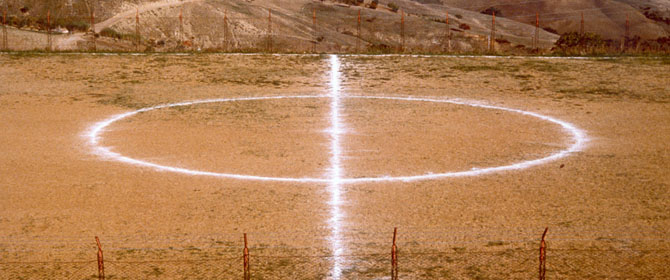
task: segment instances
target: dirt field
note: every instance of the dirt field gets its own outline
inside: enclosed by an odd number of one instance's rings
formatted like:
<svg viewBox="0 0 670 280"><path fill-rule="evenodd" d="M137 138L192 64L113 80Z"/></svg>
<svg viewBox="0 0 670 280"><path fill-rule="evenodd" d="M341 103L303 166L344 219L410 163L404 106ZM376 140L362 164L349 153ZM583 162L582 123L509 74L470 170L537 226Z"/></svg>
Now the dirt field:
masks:
<svg viewBox="0 0 670 280"><path fill-rule="evenodd" d="M670 150L668 146L670 111L669 59L593 59L410 57L342 56L342 166L344 178L402 176L461 171L509 164L545 157L570 146L571 136L556 124L510 112L444 103L363 98L385 96L465 100L538 113L568 122L585 131L588 141L583 149L562 159L526 169L467 177L430 180L342 184L341 256L333 257L331 194L326 183L291 183L219 178L158 171L96 156L86 134L92 125L120 113L168 103L217 98L306 96L302 98L220 102L153 110L118 121L104 130L100 143L123 155L164 165L202 171L272 177L327 178L331 168L329 56L213 55L180 56L174 55L21 55L0 55L0 220L0 278L86 278L96 275L94 235L101 236L109 278L241 278L242 233L249 233L253 276L258 279L329 278L335 259L342 259L342 279L388 279L392 228L399 227L400 278L526 279L536 277L538 240L544 228L549 226L547 275L552 278L665 278L670 276L666 263L670 250L667 237L670 232Z"/></svg>

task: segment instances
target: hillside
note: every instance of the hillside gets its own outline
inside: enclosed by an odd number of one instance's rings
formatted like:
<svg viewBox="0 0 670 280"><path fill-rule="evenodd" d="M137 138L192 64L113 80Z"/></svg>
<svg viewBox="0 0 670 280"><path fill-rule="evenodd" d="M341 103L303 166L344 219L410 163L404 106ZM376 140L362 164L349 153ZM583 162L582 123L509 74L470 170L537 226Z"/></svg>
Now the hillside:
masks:
<svg viewBox="0 0 670 280"><path fill-rule="evenodd" d="M258 51L270 48L275 51L305 52L315 50L320 52L397 51L404 46L405 50L417 52L435 52L447 50L447 28L445 21L446 12L450 14L451 52L487 52L492 17L481 12L487 9L497 10L496 37L499 50L511 52L532 46L534 32L535 12L539 13L541 26L545 29L560 33L580 30L581 13L585 19L584 29L610 39L618 39L625 35L626 15L629 19L631 36L638 35L647 40L670 35L670 2L661 0L570 0L548 1L505 0L382 0L376 9L341 3L347 1L277 0L239 0L231 1L209 0L104 1L78 0L10 1L10 17L15 21L25 21L30 17L35 22L44 21L46 10L50 10L54 18L65 18L88 24L91 9L96 11L96 33L103 33L95 42L103 49L121 50L134 49L138 31L143 50L212 49L234 51ZM73 34L55 36L54 49L65 50L91 48L93 37L80 31ZM557 34L540 30L539 48L549 50L558 38ZM10 41L24 43L19 30ZM404 31L400 24L402 13L406 13ZM361 16L360 34L357 25L357 18L360 10ZM398 12L390 9L391 3L400 6ZM33 32L25 36L33 37L46 35ZM29 7L28 13L21 11L21 7ZM40 43L32 48L43 48ZM135 15L139 13L139 26ZM312 22L316 14L316 25Z"/></svg>
<svg viewBox="0 0 670 280"><path fill-rule="evenodd" d="M534 23L536 13L540 14L541 26L553 28L561 33L580 30L581 14L584 14L585 21L584 28L586 32L593 32L610 39L618 39L625 35L626 16L629 16L631 34L640 36L645 39L654 39L667 36L670 25L649 19L643 13L643 7L651 7L655 10L666 10L662 13L667 14L670 1L658 0L568 0L546 1L508 0L440 0L445 5L480 12L492 7L500 11L503 17L526 23Z"/></svg>

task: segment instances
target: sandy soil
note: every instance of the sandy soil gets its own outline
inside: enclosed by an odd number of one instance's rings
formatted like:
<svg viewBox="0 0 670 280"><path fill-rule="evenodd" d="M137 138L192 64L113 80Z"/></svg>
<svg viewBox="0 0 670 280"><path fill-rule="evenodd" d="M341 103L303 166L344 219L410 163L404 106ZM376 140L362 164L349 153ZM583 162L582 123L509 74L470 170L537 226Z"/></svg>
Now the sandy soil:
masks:
<svg viewBox="0 0 670 280"><path fill-rule="evenodd" d="M344 184L344 241L346 260L343 279L386 278L392 228L398 226L402 278L462 278L525 279L536 276L536 242L545 226L549 226L549 275L556 278L598 278L670 276L664 260L668 254L670 155L666 138L670 135L670 90L667 83L667 59L568 60L480 58L342 57L343 86L344 168L347 177L405 175L464 170L537 158L568 147L568 137L556 125L506 112L445 104L349 98L353 96L428 96L436 98L459 98L536 112L571 122L587 132L590 140L584 150L558 161L529 169L473 177L413 182ZM210 98L328 94L328 57L312 56L237 56L215 55L185 56L159 55L140 56L6 55L0 57L0 146L0 259L15 261L95 261L94 235L101 236L109 260L153 260L231 258L215 264L223 275L240 276L241 233L249 232L257 278L325 278L330 271L329 195L324 184L262 182L202 177L163 172L102 159L93 154L83 135L92 124L115 114L161 104ZM329 167L328 98L225 102L152 111L115 123L104 133L103 143L123 154L163 164L211 171L270 176L325 177ZM186 265L110 263L109 270L120 278L174 277L187 274L172 269ZM0 275L60 278L68 278L66 264L59 267L0 264ZM261 258L265 255L322 256L307 258ZM95 263L83 270L86 277L95 274Z"/></svg>

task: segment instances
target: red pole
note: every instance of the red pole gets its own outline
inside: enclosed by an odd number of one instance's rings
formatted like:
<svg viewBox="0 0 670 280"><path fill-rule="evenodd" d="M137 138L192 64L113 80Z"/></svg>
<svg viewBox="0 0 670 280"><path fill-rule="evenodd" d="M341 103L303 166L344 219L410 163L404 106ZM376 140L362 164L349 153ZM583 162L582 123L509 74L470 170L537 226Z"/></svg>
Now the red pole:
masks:
<svg viewBox="0 0 670 280"><path fill-rule="evenodd" d="M545 238L548 230L548 226L544 231L542 237L540 245L540 251L539 262L540 260L539 269L539 280L545 280L546 270L546 245Z"/></svg>
<svg viewBox="0 0 670 280"><path fill-rule="evenodd" d="M450 12L446 11L446 19L445 21L446 25L447 47L447 51L451 51L451 32L449 18L449 13Z"/></svg>
<svg viewBox="0 0 670 280"><path fill-rule="evenodd" d="M95 236L96 243L98 248L98 253L97 257L98 265L98 276L99 280L103 280L105 279L104 266L103 252L101 246L100 240L99 240L98 236Z"/></svg>
<svg viewBox="0 0 670 280"><path fill-rule="evenodd" d="M244 278L245 280L250 279L249 266L249 253L247 239L247 235L248 234L244 233L244 247L243 251L244 269Z"/></svg>
<svg viewBox="0 0 670 280"><path fill-rule="evenodd" d="M183 24L183 7L180 7L179 17L180 29L180 47L183 46L184 37ZM225 17L224 18L225 20Z"/></svg>
<svg viewBox="0 0 670 280"><path fill-rule="evenodd" d="M492 26L491 30L490 47L490 52L494 52L495 50L495 36L496 32L495 17L495 11L493 11L492 14Z"/></svg>
<svg viewBox="0 0 670 280"><path fill-rule="evenodd" d="M538 49L539 47L539 13L536 13L536 25L534 37L533 42L533 47L534 49Z"/></svg>
<svg viewBox="0 0 670 280"><path fill-rule="evenodd" d="M405 15L403 10L401 10L401 52L404 51L405 41Z"/></svg>
<svg viewBox="0 0 670 280"><path fill-rule="evenodd" d="M47 50L50 51L52 50L52 45L51 26L51 22L50 9L47 14Z"/></svg>
<svg viewBox="0 0 670 280"><path fill-rule="evenodd" d="M398 270L397 251L396 241L397 233L397 226L396 228L395 226L393 235L392 252L392 279L397 279L398 275L397 276Z"/></svg>
<svg viewBox="0 0 670 280"><path fill-rule="evenodd" d="M272 50L272 16L271 9L268 9L268 52L271 52Z"/></svg>
<svg viewBox="0 0 670 280"><path fill-rule="evenodd" d="M137 7L136 12L136 42L137 46L136 47L138 52L139 50L141 41L140 34L139 25L140 21L139 16L139 10Z"/></svg>
<svg viewBox="0 0 670 280"><path fill-rule="evenodd" d="M360 51L361 33L361 11L359 8L358 13L357 30L357 41L356 52L358 52Z"/></svg>

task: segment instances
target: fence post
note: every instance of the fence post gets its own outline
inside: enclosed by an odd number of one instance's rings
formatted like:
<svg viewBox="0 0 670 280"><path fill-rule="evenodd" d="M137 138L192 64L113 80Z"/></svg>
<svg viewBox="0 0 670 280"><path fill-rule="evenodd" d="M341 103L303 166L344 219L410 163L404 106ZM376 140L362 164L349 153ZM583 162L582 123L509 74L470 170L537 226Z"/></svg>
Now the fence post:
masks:
<svg viewBox="0 0 670 280"><path fill-rule="evenodd" d="M539 13L536 12L536 23L534 36L533 41L533 49L539 49Z"/></svg>
<svg viewBox="0 0 670 280"><path fill-rule="evenodd" d="M140 29L139 25L140 23L139 14L139 10L137 7L136 12L136 51L139 51L141 41L140 34Z"/></svg>
<svg viewBox="0 0 670 280"><path fill-rule="evenodd" d="M179 49L181 49L184 45L184 37L183 18L183 7L180 7L179 16Z"/></svg>
<svg viewBox="0 0 670 280"><path fill-rule="evenodd" d="M95 27L95 13L94 6L91 11L91 27L93 38L93 51L96 51L97 49L96 32L97 34Z"/></svg>
<svg viewBox="0 0 670 280"><path fill-rule="evenodd" d="M358 53L360 52L361 34L361 11L359 8L358 12L357 27L357 39L356 52Z"/></svg>
<svg viewBox="0 0 670 280"><path fill-rule="evenodd" d="M99 240L98 236L95 236L96 243L98 248L97 260L98 266L98 279L100 280L104 280L105 278L104 267L103 252L101 246L100 240Z"/></svg>
<svg viewBox="0 0 670 280"><path fill-rule="evenodd" d="M267 48L267 52L272 52L272 13L271 9L268 9L268 38L267 36L268 43Z"/></svg>
<svg viewBox="0 0 670 280"><path fill-rule="evenodd" d="M495 11L493 11L492 14L492 25L491 29L490 42L489 51L492 53L496 52L495 51L495 38L496 34L495 15Z"/></svg>
<svg viewBox="0 0 670 280"><path fill-rule="evenodd" d="M539 266L539 280L545 280L546 268L546 247L545 238L548 230L548 226L544 231L542 235L540 246L540 250L539 261L540 261Z"/></svg>
<svg viewBox="0 0 670 280"><path fill-rule="evenodd" d="M47 46L46 50L48 51L52 51L52 43L51 24L51 16L50 9L47 13Z"/></svg>
<svg viewBox="0 0 670 280"><path fill-rule="evenodd" d="M392 257L392 271L391 276L393 280L398 279L398 270L397 251L396 241L397 233L397 227L394 227L393 240L391 253Z"/></svg>
<svg viewBox="0 0 670 280"><path fill-rule="evenodd" d="M401 38L401 43L400 52L404 52L405 46L405 15L403 10L401 10L401 28L400 32Z"/></svg>
<svg viewBox="0 0 670 280"><path fill-rule="evenodd" d="M227 52L229 51L229 40L230 42L229 33L230 33L228 23L227 10L228 9L224 10L224 51Z"/></svg>
<svg viewBox="0 0 670 280"><path fill-rule="evenodd" d="M626 14L625 29L625 31L624 36L621 43L621 51L624 52L627 48L627 42L630 37L630 25L629 16L630 15Z"/></svg>
<svg viewBox="0 0 670 280"><path fill-rule="evenodd" d="M316 21L316 8L313 8L313 24L312 28L313 33L312 44L312 52L315 53L316 51L317 38Z"/></svg>
<svg viewBox="0 0 670 280"><path fill-rule="evenodd" d="M7 5L6 5L5 6L3 10L3 19L2 23L3 29L2 50L8 50L8 43L7 32L6 21L7 9ZM5 4L6 4L8 3L5 0Z"/></svg>
<svg viewBox="0 0 670 280"><path fill-rule="evenodd" d="M247 239L247 235L248 234L244 233L244 240L243 259L244 275L244 279L246 280L250 279L249 258L249 253Z"/></svg>
<svg viewBox="0 0 670 280"><path fill-rule="evenodd" d="M446 11L446 17L445 21L446 25L446 34L445 32L447 44L447 52L450 52L451 50L451 31L449 17L449 13L450 12Z"/></svg>

